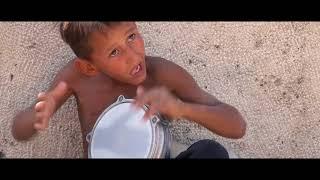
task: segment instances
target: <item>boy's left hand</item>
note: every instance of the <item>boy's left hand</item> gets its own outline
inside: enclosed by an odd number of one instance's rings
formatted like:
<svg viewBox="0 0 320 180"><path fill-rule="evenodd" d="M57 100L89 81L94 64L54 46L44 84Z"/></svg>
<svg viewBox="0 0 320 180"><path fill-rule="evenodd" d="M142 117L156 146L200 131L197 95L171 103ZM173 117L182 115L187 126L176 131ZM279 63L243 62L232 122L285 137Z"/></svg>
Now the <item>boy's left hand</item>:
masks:
<svg viewBox="0 0 320 180"><path fill-rule="evenodd" d="M181 117L181 108L183 104L183 102L181 101L176 97L165 87L159 87L153 88L147 91L141 86L140 85L137 89L137 95L136 100L133 104L141 108L145 103L149 106L149 110L145 113L144 118L144 119L148 119L149 118L158 112L163 114L169 117L170 118L175 119Z"/></svg>

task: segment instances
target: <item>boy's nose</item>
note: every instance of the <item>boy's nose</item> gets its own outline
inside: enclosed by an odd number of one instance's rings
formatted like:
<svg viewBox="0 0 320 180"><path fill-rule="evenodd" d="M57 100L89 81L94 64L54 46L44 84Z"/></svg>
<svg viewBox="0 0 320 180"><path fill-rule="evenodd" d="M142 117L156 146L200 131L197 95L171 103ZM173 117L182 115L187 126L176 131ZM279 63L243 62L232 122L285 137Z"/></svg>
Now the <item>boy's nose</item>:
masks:
<svg viewBox="0 0 320 180"><path fill-rule="evenodd" d="M127 50L127 52L128 58L125 59L127 59L126 63L129 64L135 64L140 61L140 56L134 49L129 47Z"/></svg>

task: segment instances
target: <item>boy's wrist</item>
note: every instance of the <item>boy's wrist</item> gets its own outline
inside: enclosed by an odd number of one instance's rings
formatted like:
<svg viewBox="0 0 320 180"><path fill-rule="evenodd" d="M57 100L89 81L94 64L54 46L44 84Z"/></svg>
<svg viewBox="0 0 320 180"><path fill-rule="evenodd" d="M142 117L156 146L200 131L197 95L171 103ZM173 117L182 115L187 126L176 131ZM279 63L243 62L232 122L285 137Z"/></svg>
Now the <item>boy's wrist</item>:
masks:
<svg viewBox="0 0 320 180"><path fill-rule="evenodd" d="M178 98L177 99L177 108L178 112L177 114L177 118L184 118L186 114L186 109L187 103L186 103Z"/></svg>

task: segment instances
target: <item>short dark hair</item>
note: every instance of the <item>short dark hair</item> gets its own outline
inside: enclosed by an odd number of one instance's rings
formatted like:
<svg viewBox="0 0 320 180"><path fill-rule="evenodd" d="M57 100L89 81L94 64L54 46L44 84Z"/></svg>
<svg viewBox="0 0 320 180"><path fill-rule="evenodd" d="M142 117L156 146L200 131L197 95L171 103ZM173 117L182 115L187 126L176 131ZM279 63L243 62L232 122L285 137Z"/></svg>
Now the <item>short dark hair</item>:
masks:
<svg viewBox="0 0 320 180"><path fill-rule="evenodd" d="M89 44L89 38L92 33L96 31L102 32L104 28L110 26L108 27L120 22L64 22L60 23L60 34L63 41L69 45L77 57L85 59L90 59L89 55L92 51L92 49Z"/></svg>

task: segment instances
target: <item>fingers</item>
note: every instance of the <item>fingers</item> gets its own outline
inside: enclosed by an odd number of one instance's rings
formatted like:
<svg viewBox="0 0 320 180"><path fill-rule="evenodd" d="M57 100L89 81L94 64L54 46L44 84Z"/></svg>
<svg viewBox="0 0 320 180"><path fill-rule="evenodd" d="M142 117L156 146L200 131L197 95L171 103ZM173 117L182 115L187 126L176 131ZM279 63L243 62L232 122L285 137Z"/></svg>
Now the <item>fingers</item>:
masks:
<svg viewBox="0 0 320 180"><path fill-rule="evenodd" d="M136 101L134 103L135 106L141 107L143 105L142 102L141 102L144 95L144 88L142 86L138 86L137 90L136 91Z"/></svg>
<svg viewBox="0 0 320 180"><path fill-rule="evenodd" d="M149 119L158 112L165 113L166 113L165 109L166 108L162 107L165 103L165 102L169 102L168 98L170 97L165 93L166 89L160 88L154 88L150 90L146 91L145 90L142 86L139 86L137 89L137 95L136 100L133 104L137 107L141 107L145 105L149 105L149 109L146 112L143 117L144 120L148 120Z"/></svg>
<svg viewBox="0 0 320 180"><path fill-rule="evenodd" d="M43 130L44 129L43 125L39 123L36 123L33 125L34 129L40 131L38 130Z"/></svg>
<svg viewBox="0 0 320 180"><path fill-rule="evenodd" d="M144 120L148 120L149 119L158 112L158 105L156 104L152 104L149 108L148 112L147 110L143 118Z"/></svg>
<svg viewBox="0 0 320 180"><path fill-rule="evenodd" d="M40 112L45 110L45 102L43 101L38 102L35 106L35 110L36 112Z"/></svg>
<svg viewBox="0 0 320 180"><path fill-rule="evenodd" d="M135 105L137 107L141 107L145 105L149 105L149 106L155 103L155 101L153 101L153 97L150 95L144 95L144 96L136 100Z"/></svg>
<svg viewBox="0 0 320 180"><path fill-rule="evenodd" d="M37 97L38 99L38 101L42 101L45 100L46 96L46 93L44 92L40 92L42 93L39 93Z"/></svg>
<svg viewBox="0 0 320 180"><path fill-rule="evenodd" d="M157 91L154 90L154 89L147 92L146 93L144 89L142 88L144 87L138 87L137 91L137 95L136 100L134 103L136 106L141 107L146 104L150 105L157 101L158 101L158 95Z"/></svg>
<svg viewBox="0 0 320 180"><path fill-rule="evenodd" d="M48 129L48 125L47 125L43 123L35 123L33 126L35 130L40 131L42 131L46 129L47 127Z"/></svg>
<svg viewBox="0 0 320 180"><path fill-rule="evenodd" d="M136 101L134 103L135 106L140 107L144 105L144 88L142 86L138 86L136 94L137 94L136 99Z"/></svg>
<svg viewBox="0 0 320 180"><path fill-rule="evenodd" d="M57 86L48 93L42 92L38 94L37 99L38 97L38 102L36 103L34 107L35 113L35 120L33 125L34 129L39 130L44 130L48 127L49 123L49 119L53 111L54 105L54 101L53 97L59 97L63 96L68 92L68 88L66 83L62 81L57 84Z"/></svg>
<svg viewBox="0 0 320 180"><path fill-rule="evenodd" d="M33 125L36 130L45 130L48 126L50 112L48 102L47 102L44 100L39 102L34 106L35 112L35 120L34 125ZM45 100L45 95L40 93L38 97L40 97L40 99L44 98Z"/></svg>
<svg viewBox="0 0 320 180"><path fill-rule="evenodd" d="M50 102L45 101L41 101L37 103L36 104L34 107L35 112L38 113L43 113L49 116L52 110L52 108Z"/></svg>
<svg viewBox="0 0 320 180"><path fill-rule="evenodd" d="M44 129L48 128L49 121L47 120L49 119L47 115L45 115L47 114L43 112L39 112L37 113L36 114L36 120L34 124L35 125L33 125L36 130L46 130Z"/></svg>
<svg viewBox="0 0 320 180"><path fill-rule="evenodd" d="M137 97L141 97L142 96L144 92L144 88L142 86L138 86L137 91Z"/></svg>

